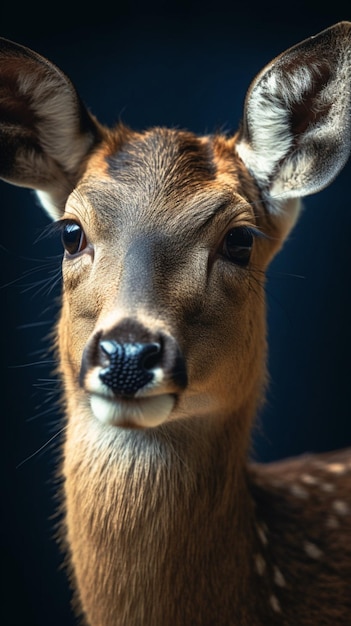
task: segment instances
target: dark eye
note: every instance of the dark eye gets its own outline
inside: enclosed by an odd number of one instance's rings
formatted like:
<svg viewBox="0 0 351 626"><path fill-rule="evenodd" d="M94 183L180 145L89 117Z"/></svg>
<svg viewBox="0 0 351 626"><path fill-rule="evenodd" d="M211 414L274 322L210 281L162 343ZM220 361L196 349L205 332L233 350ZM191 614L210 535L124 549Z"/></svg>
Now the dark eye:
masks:
<svg viewBox="0 0 351 626"><path fill-rule="evenodd" d="M252 231L247 227L238 227L230 230L226 235L222 245L221 253L223 257L232 262L243 267L247 266L250 260L254 237Z"/></svg>
<svg viewBox="0 0 351 626"><path fill-rule="evenodd" d="M83 230L79 224L75 222L67 222L64 227L62 232L61 239L66 252L70 255L74 255L79 253L86 247L87 243L85 235Z"/></svg>

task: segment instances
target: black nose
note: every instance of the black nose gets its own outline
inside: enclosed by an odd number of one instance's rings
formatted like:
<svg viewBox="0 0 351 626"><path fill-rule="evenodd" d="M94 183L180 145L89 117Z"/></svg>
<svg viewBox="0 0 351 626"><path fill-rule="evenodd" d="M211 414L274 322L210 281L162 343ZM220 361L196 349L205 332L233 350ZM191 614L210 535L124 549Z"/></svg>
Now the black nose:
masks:
<svg viewBox="0 0 351 626"><path fill-rule="evenodd" d="M132 396L139 390L143 388L154 379L154 369L160 363L162 356L162 347L160 343L120 343L112 339L105 339L100 342L100 348L105 356L108 360L108 364L99 374L100 379L112 390L115 395Z"/></svg>

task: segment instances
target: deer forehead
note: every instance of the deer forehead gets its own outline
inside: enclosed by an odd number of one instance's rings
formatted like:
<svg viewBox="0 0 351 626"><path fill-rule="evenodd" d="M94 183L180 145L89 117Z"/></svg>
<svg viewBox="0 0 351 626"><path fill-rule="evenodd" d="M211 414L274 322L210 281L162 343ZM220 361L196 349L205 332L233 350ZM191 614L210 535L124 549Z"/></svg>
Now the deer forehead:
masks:
<svg viewBox="0 0 351 626"><path fill-rule="evenodd" d="M257 198L250 197L242 191L240 183L240 163L231 144L222 138L198 137L191 133L167 129L154 129L141 134L128 132L124 139L112 142L111 137L101 145L90 158L84 174L67 203L66 213L76 215L82 219L83 224L88 225L104 238L108 239L116 234L117 229L119 233L148 231L169 236L173 233L184 237L187 233L195 241L197 229L209 222L225 205L234 218L240 214L240 218L255 224L255 214L261 210L254 202Z"/></svg>

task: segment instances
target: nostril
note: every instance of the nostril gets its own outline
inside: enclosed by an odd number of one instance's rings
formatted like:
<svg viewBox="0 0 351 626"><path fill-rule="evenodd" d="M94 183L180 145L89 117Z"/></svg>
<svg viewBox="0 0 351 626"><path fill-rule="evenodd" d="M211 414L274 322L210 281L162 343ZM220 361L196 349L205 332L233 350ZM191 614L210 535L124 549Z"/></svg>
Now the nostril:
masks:
<svg viewBox="0 0 351 626"><path fill-rule="evenodd" d="M122 343L112 340L104 340L100 342L100 346L102 353L102 365L106 367L100 371L99 378L117 395L131 396L153 380L154 376L153 369L160 363L162 349L160 343L151 343L147 344L137 343Z"/></svg>
<svg viewBox="0 0 351 626"><path fill-rule="evenodd" d="M157 343L150 344L144 345L141 351L140 360L140 366L145 370L151 370L155 368L160 364L162 348L161 344Z"/></svg>

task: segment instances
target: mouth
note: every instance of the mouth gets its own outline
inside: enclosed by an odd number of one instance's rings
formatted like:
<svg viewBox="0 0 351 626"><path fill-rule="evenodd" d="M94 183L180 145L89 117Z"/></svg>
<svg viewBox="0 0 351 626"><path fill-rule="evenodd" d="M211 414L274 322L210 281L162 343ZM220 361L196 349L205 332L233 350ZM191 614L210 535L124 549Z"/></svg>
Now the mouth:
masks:
<svg viewBox="0 0 351 626"><path fill-rule="evenodd" d="M140 398L127 399L115 398L111 398L104 395L92 393L90 397L90 401L91 409L95 417L103 424L118 427L141 428L155 427L165 422L168 418L175 405L175 396L172 394L163 394Z"/></svg>
<svg viewBox="0 0 351 626"><path fill-rule="evenodd" d="M99 367L94 367L85 378L83 387L88 398L93 416L101 423L108 426L131 428L149 428L156 427L167 421L177 402L177 394L172 390L163 388L159 385L146 387L133 396L117 395L101 380Z"/></svg>

